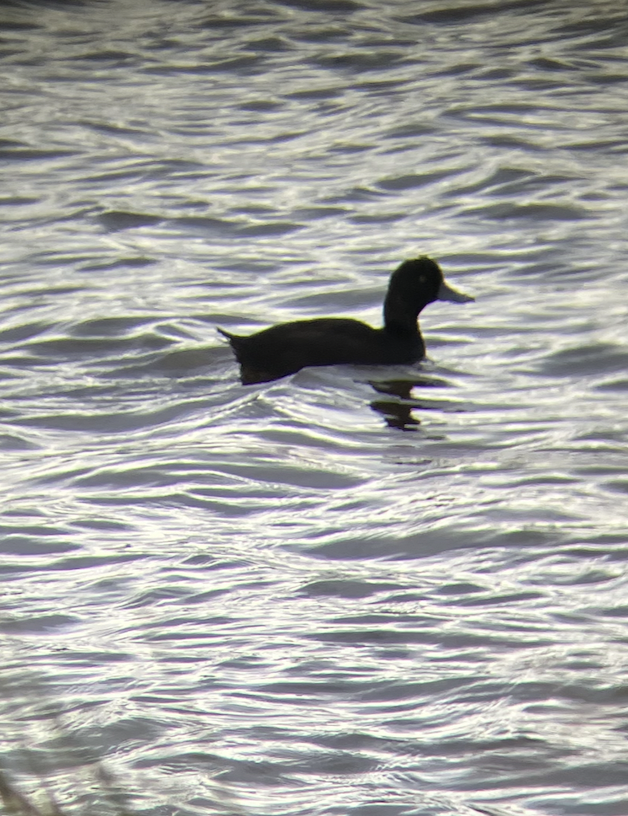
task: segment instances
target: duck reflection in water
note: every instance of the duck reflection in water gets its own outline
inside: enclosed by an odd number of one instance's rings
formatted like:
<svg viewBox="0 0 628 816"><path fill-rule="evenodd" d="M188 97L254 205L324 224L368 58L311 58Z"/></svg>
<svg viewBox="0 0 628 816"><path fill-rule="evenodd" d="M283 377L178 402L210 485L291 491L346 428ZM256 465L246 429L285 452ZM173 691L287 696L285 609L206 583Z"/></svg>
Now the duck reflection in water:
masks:
<svg viewBox="0 0 628 816"><path fill-rule="evenodd" d="M411 379L400 379L380 381L369 381L369 385L378 393L392 397L391 399L375 399L370 404L372 409L382 415L387 425L391 427L406 431L416 431L421 421L412 414L413 409L425 407L411 393L413 388L430 388L446 386L446 382L434 378L420 377L415 376Z"/></svg>
<svg viewBox="0 0 628 816"><path fill-rule="evenodd" d="M392 273L384 303L384 326L377 329L354 319L342 318L322 318L295 321L273 326L248 336L235 335L223 329L218 329L228 340L240 365L240 376L242 384L246 385L274 380L295 373L306 366L324 366L342 364L371 365L392 365L414 363L425 357L425 346L418 324L418 316L425 306L437 300L464 303L475 299L452 288L445 282L442 271L436 262L425 256L405 261Z"/></svg>

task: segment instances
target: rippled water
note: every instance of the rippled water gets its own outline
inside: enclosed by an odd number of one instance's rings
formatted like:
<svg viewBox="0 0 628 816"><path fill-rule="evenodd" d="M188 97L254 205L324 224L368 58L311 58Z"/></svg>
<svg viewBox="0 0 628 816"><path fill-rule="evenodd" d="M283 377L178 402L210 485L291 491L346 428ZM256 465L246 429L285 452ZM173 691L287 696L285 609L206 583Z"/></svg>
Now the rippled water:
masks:
<svg viewBox="0 0 628 816"><path fill-rule="evenodd" d="M138 813L429 815L628 814L628 651L627 368L628 12L621 2L290 0L102 2L4 2L0 11L0 213L0 317L2 552L1 768L27 793L45 780L67 812L109 813L88 766L99 757ZM474 305L430 305L420 319L430 359L413 367L308 369L278 382L244 388L217 325L245 333L287 319L341 314L377 324L389 273L402 259L421 253L438 259L451 283L476 297Z"/></svg>

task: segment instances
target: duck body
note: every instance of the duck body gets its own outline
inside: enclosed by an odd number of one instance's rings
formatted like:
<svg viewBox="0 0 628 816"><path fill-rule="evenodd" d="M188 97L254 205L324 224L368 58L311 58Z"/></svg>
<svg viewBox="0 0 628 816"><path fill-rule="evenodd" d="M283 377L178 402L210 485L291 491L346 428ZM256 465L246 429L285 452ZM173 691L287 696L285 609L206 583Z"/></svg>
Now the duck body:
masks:
<svg viewBox="0 0 628 816"><path fill-rule="evenodd" d="M323 366L341 364L376 365L408 364L416 362L425 356L425 345L416 319L424 306L438 299L465 302L474 299L450 288L445 282L439 266L429 258L419 258L404 262L392 273L384 305L384 327L374 328L357 320L348 318L322 318L294 321L273 326L248 336L235 335L222 329L218 329L229 341L241 369L240 373L242 384L250 384L273 380L294 373L307 366Z"/></svg>
<svg viewBox="0 0 628 816"><path fill-rule="evenodd" d="M344 364L386 365L416 362L425 356L425 347L420 333L416 331L413 337L401 337L389 332L384 328L377 329L354 319L342 318L320 318L290 322L277 325L248 336L233 335L221 329L221 333L228 338L241 368L241 379L243 384L268 381L292 374L307 366L320 366Z"/></svg>

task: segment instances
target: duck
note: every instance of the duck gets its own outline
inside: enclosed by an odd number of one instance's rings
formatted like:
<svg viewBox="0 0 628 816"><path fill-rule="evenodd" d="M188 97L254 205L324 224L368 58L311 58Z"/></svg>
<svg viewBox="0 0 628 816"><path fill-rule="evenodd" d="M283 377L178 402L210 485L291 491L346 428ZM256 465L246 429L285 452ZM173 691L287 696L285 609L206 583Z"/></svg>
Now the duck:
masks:
<svg viewBox="0 0 628 816"><path fill-rule="evenodd" d="M338 317L325 317L281 323L246 336L232 333L222 328L217 329L228 341L240 366L240 379L243 385L248 385L276 380L295 373L306 367L328 366L342 364L378 366L383 365L412 364L424 358L426 349L418 324L418 316L425 306L438 300L459 303L473 302L474 298L456 290L446 283L443 273L437 262L425 256L403 261L391 274L383 308L383 327L375 328L355 319Z"/></svg>

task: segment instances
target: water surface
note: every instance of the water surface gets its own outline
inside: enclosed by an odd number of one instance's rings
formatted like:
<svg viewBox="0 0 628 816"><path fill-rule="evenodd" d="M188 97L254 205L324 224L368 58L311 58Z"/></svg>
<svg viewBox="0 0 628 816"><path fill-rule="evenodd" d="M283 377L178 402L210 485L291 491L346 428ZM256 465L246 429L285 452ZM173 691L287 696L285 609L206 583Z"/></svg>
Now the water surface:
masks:
<svg viewBox="0 0 628 816"><path fill-rule="evenodd" d="M2 670L2 767L26 793L46 782L68 813L109 813L112 795L91 780L96 757L130 797L129 810L149 814L359 814L363 816L624 814L628 811L627 446L627 252L628 14L620 2L345 1L102 2L6 2L0 11L0 281ZM422 253L438 259L451 283L476 297L476 304L431 304L420 318L429 358L418 366L310 368L280 381L244 388L216 325L245 333L285 320L338 314L377 324L389 274L402 259Z"/></svg>

